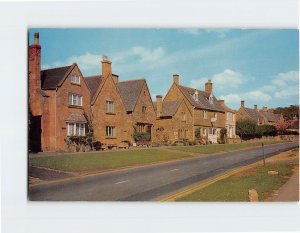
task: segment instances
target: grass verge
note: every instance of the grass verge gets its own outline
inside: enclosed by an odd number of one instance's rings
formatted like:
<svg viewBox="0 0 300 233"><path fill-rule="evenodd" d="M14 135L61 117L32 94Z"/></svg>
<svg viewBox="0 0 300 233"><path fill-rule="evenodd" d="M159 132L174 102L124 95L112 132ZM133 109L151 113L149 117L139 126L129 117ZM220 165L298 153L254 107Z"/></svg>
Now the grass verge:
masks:
<svg viewBox="0 0 300 233"><path fill-rule="evenodd" d="M47 157L31 158L29 160L29 165L31 166L44 167L59 170L71 172L87 172L108 170L113 169L137 165L142 165L149 164L154 162L158 162L178 159L191 157L193 156L180 153L158 150L160 149L146 149L142 150L138 150L122 151L110 152L88 153L80 153L65 155L51 156Z"/></svg>
<svg viewBox="0 0 300 233"><path fill-rule="evenodd" d="M243 172L233 175L225 179L216 182L209 186L180 198L179 198L174 201L212 201L216 202L221 201L229 201L233 202L248 201L248 189L256 189L258 193L260 202L269 197L271 193L281 187L289 178L292 174L293 164L270 164L265 166L266 167L261 166L254 168L249 169ZM268 171L274 170L279 172L279 175L268 175Z"/></svg>
<svg viewBox="0 0 300 233"><path fill-rule="evenodd" d="M227 152L235 150L244 149L259 146L261 146L261 142L254 142L252 143L232 144L214 144L203 146L178 146L170 147L170 149L175 150L186 152L198 153L203 154L211 154L221 152ZM265 140L264 145L268 145L273 144L282 143L282 141L266 141Z"/></svg>

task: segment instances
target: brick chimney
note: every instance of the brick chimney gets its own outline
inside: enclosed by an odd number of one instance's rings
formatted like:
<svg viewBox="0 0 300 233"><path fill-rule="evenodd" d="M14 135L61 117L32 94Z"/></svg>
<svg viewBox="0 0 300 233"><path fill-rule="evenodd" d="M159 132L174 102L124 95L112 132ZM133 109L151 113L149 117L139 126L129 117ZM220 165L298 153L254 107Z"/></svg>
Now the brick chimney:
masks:
<svg viewBox="0 0 300 233"><path fill-rule="evenodd" d="M39 44L39 33L36 32L34 35L34 42L33 44L29 46L28 56L28 60L29 82L29 104L31 113L35 116L37 116L42 115L41 90L41 47Z"/></svg>
<svg viewBox="0 0 300 233"><path fill-rule="evenodd" d="M119 79L119 76L118 75L112 74L112 76L114 83L118 83Z"/></svg>
<svg viewBox="0 0 300 233"><path fill-rule="evenodd" d="M212 88L213 82L212 84L211 80L207 80L209 81L205 83L205 92L209 94L213 93L212 92Z"/></svg>
<svg viewBox="0 0 300 233"><path fill-rule="evenodd" d="M224 100L220 100L222 99L218 100L219 104L222 106L224 106L225 105Z"/></svg>
<svg viewBox="0 0 300 233"><path fill-rule="evenodd" d="M179 85L179 75L177 74L173 74L173 82L178 85Z"/></svg>
<svg viewBox="0 0 300 233"><path fill-rule="evenodd" d="M245 101L243 100L241 100L241 107L245 107Z"/></svg>
<svg viewBox="0 0 300 233"><path fill-rule="evenodd" d="M102 66L102 75L103 77L107 77L112 74L111 67L111 62L108 58L108 57L104 55L102 58L102 62L101 60Z"/></svg>
<svg viewBox="0 0 300 233"><path fill-rule="evenodd" d="M258 111L257 105L255 103L254 108L255 109L253 110Z"/></svg>
<svg viewBox="0 0 300 233"><path fill-rule="evenodd" d="M157 95L156 98L156 108L157 108L156 110L158 119L162 114L162 95Z"/></svg>
<svg viewBox="0 0 300 233"><path fill-rule="evenodd" d="M267 112L267 107L264 106L262 110L263 112Z"/></svg>

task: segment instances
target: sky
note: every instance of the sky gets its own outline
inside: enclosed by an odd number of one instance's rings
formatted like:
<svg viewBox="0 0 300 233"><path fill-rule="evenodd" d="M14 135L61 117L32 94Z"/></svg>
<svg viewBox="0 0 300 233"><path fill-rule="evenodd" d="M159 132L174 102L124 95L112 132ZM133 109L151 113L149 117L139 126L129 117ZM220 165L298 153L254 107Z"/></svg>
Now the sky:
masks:
<svg viewBox="0 0 300 233"><path fill-rule="evenodd" d="M239 109L241 99L245 101L245 106L252 108L255 103L260 109L264 106L273 108L299 104L299 47L298 30L292 29L256 29L199 29L195 28L179 29L120 29L114 28L92 29L66 29L32 28L29 32L29 43L32 44L34 32L40 32L40 42L42 49L42 70L77 63L84 76L96 75L101 74L101 64L102 56L106 55L112 63L112 72L119 75L119 81L146 78L153 101L158 94L165 96L171 85L173 74L179 74L181 85L204 90L205 82L210 79L213 83L213 93L219 99L224 99L226 105L234 109Z"/></svg>

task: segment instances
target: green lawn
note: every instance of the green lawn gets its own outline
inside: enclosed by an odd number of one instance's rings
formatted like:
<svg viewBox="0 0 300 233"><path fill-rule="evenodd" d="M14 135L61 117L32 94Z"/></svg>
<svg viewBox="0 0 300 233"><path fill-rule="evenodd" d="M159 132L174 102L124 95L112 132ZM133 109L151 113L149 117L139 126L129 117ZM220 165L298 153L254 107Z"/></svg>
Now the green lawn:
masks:
<svg viewBox="0 0 300 233"><path fill-rule="evenodd" d="M99 171L118 168L130 166L135 165L139 165L148 164L154 162L172 160L176 159L192 157L192 156L174 152L165 151L157 149L143 149L139 150L117 151L106 152L92 153L80 153L64 155L51 156L47 157L31 158L29 160L29 165L34 166L50 168L60 170L72 172L82 172Z"/></svg>
<svg viewBox="0 0 300 233"><path fill-rule="evenodd" d="M293 167L295 165L287 164L270 164L265 167L261 166L241 173L236 175L231 176L225 179L219 181L207 187L183 197L176 200L177 201L223 201L248 201L248 189L256 189L258 193L260 201L264 200L270 195L273 190L276 190L284 184L288 180L287 176L291 176ZM268 171L274 170L279 172L279 175L274 175L272 176L268 175Z"/></svg>
<svg viewBox="0 0 300 233"><path fill-rule="evenodd" d="M261 146L261 142L255 142L251 143L233 144L212 144L203 146L180 146L168 147L171 149L180 151L196 153L205 154L211 154L219 152L227 152L235 150L248 148L257 146ZM280 143L282 142L280 141L265 141L264 144L265 145Z"/></svg>

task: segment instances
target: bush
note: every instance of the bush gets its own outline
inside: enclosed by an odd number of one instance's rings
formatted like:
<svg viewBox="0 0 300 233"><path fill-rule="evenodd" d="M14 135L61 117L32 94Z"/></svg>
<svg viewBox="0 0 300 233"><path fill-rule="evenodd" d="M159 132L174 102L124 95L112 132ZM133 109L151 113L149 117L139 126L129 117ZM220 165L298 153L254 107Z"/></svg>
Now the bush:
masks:
<svg viewBox="0 0 300 233"><path fill-rule="evenodd" d="M200 139L201 137L201 130L198 126L198 128L196 128L195 133L195 137L196 139Z"/></svg>
<svg viewBox="0 0 300 233"><path fill-rule="evenodd" d="M272 125L259 125L257 126L256 127L256 136L260 137L265 136L276 136L277 132L276 127Z"/></svg>
<svg viewBox="0 0 300 233"><path fill-rule="evenodd" d="M243 119L245 120L240 120L236 121L236 133L241 139L242 141L245 138L251 138L255 137L256 133L256 127L257 125L255 121L247 119Z"/></svg>
<svg viewBox="0 0 300 233"><path fill-rule="evenodd" d="M148 132L139 132L135 131L133 136L136 142L143 142L150 141L151 134Z"/></svg>
<svg viewBox="0 0 300 233"><path fill-rule="evenodd" d="M227 129L223 127L222 129L221 127L220 134L220 142L221 144L225 144L226 143L227 135Z"/></svg>

